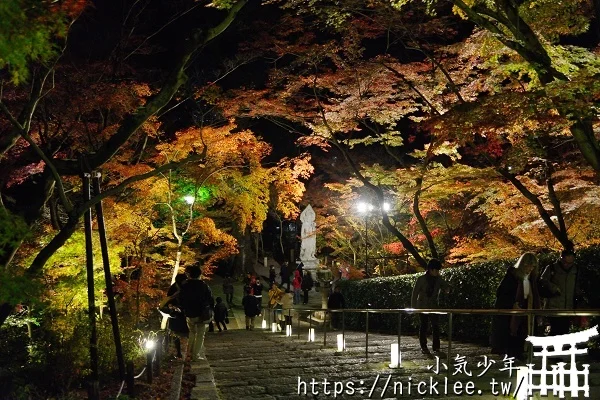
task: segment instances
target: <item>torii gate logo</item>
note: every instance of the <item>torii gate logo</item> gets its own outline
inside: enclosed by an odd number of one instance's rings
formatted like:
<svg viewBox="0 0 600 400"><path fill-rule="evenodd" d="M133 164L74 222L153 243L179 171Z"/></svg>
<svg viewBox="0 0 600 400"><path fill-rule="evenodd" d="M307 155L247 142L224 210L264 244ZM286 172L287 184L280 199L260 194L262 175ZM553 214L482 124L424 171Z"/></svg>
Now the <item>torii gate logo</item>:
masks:
<svg viewBox="0 0 600 400"><path fill-rule="evenodd" d="M541 396L547 396L549 392L560 398L565 398L565 393L570 393L572 398L578 398L581 392L584 397L589 397L589 364L582 364L583 369L579 370L576 363L576 354L587 354L587 348L578 349L577 344L586 343L590 338L598 335L598 325L583 331L563 335L542 337L528 336L525 340L531 343L533 347L542 347L541 351L534 351L533 356L542 357L540 370L533 370L534 364L527 364L527 382L519 382L527 388L527 397L538 391ZM548 357L554 356L570 356L570 364L568 368L566 362L559 362L548 369ZM535 379L538 383L533 382L535 377L540 379Z"/></svg>

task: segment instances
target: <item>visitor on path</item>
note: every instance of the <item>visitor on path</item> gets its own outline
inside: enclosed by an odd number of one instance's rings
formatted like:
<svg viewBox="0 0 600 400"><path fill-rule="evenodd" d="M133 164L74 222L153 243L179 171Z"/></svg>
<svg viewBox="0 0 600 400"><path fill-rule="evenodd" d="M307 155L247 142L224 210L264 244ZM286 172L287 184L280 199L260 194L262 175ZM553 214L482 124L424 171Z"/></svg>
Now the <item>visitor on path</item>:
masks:
<svg viewBox="0 0 600 400"><path fill-rule="evenodd" d="M223 302L222 297L216 297L216 303L214 311L214 320L219 332L223 330L227 331L228 316L228 312L227 307Z"/></svg>
<svg viewBox="0 0 600 400"><path fill-rule="evenodd" d="M243 280L243 285L244 295L252 289L253 281L253 279L255 279L253 274L249 273L247 273Z"/></svg>
<svg viewBox="0 0 600 400"><path fill-rule="evenodd" d="M575 261L575 253L571 250L563 250L558 260L552 264L548 265L542 274L540 280L540 284L548 289L548 297L546 303L546 309L568 309L573 310L576 306L576 297L579 293L578 280L578 268L574 265ZM550 324L550 335L560 335L569 333L571 321L571 317L549 317L548 320Z"/></svg>
<svg viewBox="0 0 600 400"><path fill-rule="evenodd" d="M233 308L233 295L234 289L232 276L228 275L224 279L223 283L222 288L223 286L223 292L225 296L225 300L229 309Z"/></svg>
<svg viewBox="0 0 600 400"><path fill-rule="evenodd" d="M332 310L333 309L341 309L345 308L345 299L343 295L339 286L336 286L333 292L329 295L327 305L328 309ZM338 328L338 327L342 317L342 313L331 313L331 329Z"/></svg>
<svg viewBox="0 0 600 400"><path fill-rule="evenodd" d="M539 308L540 304L537 288L537 273L538 261L536 255L528 252L521 255L515 264L509 267L497 290L494 308L499 309L532 309ZM527 333L527 317L512 315L494 315L492 322L492 330L491 339L492 353L524 359L523 355L525 340Z"/></svg>
<svg viewBox="0 0 600 400"><path fill-rule="evenodd" d="M260 277L256 277L253 287L253 292L252 292L255 297L257 301L258 311L259 311L257 315L261 315L262 313L262 298L263 286L261 282Z"/></svg>
<svg viewBox="0 0 600 400"><path fill-rule="evenodd" d="M289 292L290 288L290 272L289 265L287 261L286 261L281 265L280 272L281 282L282 288L285 284Z"/></svg>
<svg viewBox="0 0 600 400"><path fill-rule="evenodd" d="M309 271L305 271L304 277L303 277L301 285L302 290L304 295L303 298L303 304L308 304L309 296L309 292L313 287L314 283L311 272Z"/></svg>
<svg viewBox="0 0 600 400"><path fill-rule="evenodd" d="M281 313L282 305L282 300L285 293L283 290L278 287L276 283L273 283L268 293L269 295L269 301L268 306L273 317L272 321L277 322L281 319L279 317Z"/></svg>
<svg viewBox="0 0 600 400"><path fill-rule="evenodd" d="M438 275L442 266L440 261L436 259L430 259L427 265L426 273L418 278L413 289L411 300L411 307L417 309L434 309L439 307L439 295L443 279ZM423 354L431 354L427 346L427 334L429 323L431 323L432 333L432 349L435 353L440 351L440 339L439 318L438 314L431 314L419 313L420 325L419 338L421 349Z"/></svg>
<svg viewBox="0 0 600 400"><path fill-rule="evenodd" d="M294 271L294 278L292 282L292 286L294 291L293 300L293 305L300 304L300 300L302 291L302 277L300 272L298 269Z"/></svg>
<svg viewBox="0 0 600 400"><path fill-rule="evenodd" d="M167 292L167 298L160 307L161 311L170 315L168 322L168 329L176 335L174 341L176 352L176 358L182 358L180 337L188 337L189 333L185 315L181 308L178 297L182 286L187 278L185 274L177 274L175 278L175 282L171 285Z"/></svg>
<svg viewBox="0 0 600 400"><path fill-rule="evenodd" d="M205 282L200 279L201 273L200 267L196 266L191 266L186 268L186 272L188 279L182 286L178 296L179 302L185 314L189 332L188 349L192 362L205 358L201 355L203 350L204 335L206 330L206 325L212 320L213 310L213 300L211 288Z"/></svg>
<svg viewBox="0 0 600 400"><path fill-rule="evenodd" d="M270 265L269 274L269 288L276 280L276 272L275 267L274 265Z"/></svg>
<svg viewBox="0 0 600 400"><path fill-rule="evenodd" d="M254 330L254 325L255 318L259 313L259 311L256 297L248 292L247 291L242 300L242 305L244 309L245 316L246 330Z"/></svg>

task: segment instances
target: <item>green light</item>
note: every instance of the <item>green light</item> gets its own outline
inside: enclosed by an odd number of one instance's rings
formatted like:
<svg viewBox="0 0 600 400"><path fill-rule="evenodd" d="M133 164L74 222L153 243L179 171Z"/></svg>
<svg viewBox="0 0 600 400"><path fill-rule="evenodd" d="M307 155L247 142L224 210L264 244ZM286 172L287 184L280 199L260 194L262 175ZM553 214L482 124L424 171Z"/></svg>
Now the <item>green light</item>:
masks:
<svg viewBox="0 0 600 400"><path fill-rule="evenodd" d="M207 187L203 186L198 189L196 194L197 200L201 201L202 202L209 200L211 196L210 194L210 190Z"/></svg>

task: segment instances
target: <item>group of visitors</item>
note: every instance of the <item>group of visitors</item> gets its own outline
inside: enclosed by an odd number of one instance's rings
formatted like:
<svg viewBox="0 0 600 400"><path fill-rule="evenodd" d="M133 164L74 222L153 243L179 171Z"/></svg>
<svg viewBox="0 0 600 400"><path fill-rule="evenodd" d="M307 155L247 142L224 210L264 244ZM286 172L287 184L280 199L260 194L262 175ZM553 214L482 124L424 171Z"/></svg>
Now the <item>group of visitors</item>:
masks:
<svg viewBox="0 0 600 400"><path fill-rule="evenodd" d="M171 315L170 328L177 336L175 342L178 357L182 357L179 337L188 335L188 352L192 361L196 361L203 358L202 353L204 334L209 323L214 320L221 331L220 323L226 329L225 323L227 319L227 308L222 302L222 298L218 297L216 306L210 288L201 278L201 269L197 266L190 266L185 269L185 274L178 274L174 282L167 292L167 299L161 307Z"/></svg>
<svg viewBox="0 0 600 400"><path fill-rule="evenodd" d="M245 324L247 330L254 330L255 317L262 315L262 310L263 286L259 277L248 272L244 280L244 296L242 299L242 304L245 316Z"/></svg>
<svg viewBox="0 0 600 400"><path fill-rule="evenodd" d="M576 304L578 269L574 266L575 256L573 250L564 250L557 261L547 266L542 272L536 255L528 252L521 255L515 264L509 267L496 292L495 308L503 310L536 309L574 309ZM168 309L171 315L170 329L180 336L189 333L188 347L192 360L200 360L206 326L214 322L219 332L227 330L228 309L233 303L233 281L229 276L224 279L223 288L227 303L217 296L215 305L210 287L200 279L201 271L197 265L186 268L186 273L177 275L174 284L169 288L163 308ZM308 303L308 294L314 284L310 271L302 271L301 263L294 271L293 294L290 290L288 263L283 263L280 271L281 285L277 284L274 266L270 266L269 277L268 308L273 314L273 321L277 321L283 326L292 323L292 314L283 315L282 311L300 303L302 291L303 305ZM522 359L528 324L526 315L494 315L490 340L492 352ZM440 274L442 263L436 259L430 259L427 265L426 272L416 280L411 297L411 307L417 309L435 309L439 307L439 296L445 284ZM259 277L249 274L245 278L242 304L245 315L246 329L253 330L255 317L262 315L263 286ZM419 343L423 354L431 354L427 344L427 333L431 325L433 352L440 352L439 313L419 313ZM549 317L548 321L550 326L550 335L561 335L569 332L570 317ZM339 287L335 287L328 300L328 309L343 309L347 305ZM332 313L332 327L339 326L340 313ZM181 357L180 340L176 338L177 355Z"/></svg>
<svg viewBox="0 0 600 400"><path fill-rule="evenodd" d="M558 260L547 266L540 274L540 267L537 257L532 253L524 253L513 266L509 267L497 290L495 309L523 309L528 310L545 308L550 310L555 309L574 309L576 305L578 268L574 266L575 254L573 250L568 249L562 251ZM493 353L504 354L522 359L524 350L525 339L527 335L527 317L511 315L498 315L493 318L492 327L491 344ZM570 327L571 317L549 317L548 322L550 326L549 336L568 334Z"/></svg>
<svg viewBox="0 0 600 400"><path fill-rule="evenodd" d="M571 250L563 250L558 260L545 268L541 273L536 255L528 252L520 256L516 263L508 268L505 275L497 289L494 308L503 310L540 309L545 305L545 309L574 309L576 300L578 271L574 265L575 253ZM528 325L526 316L514 315L495 315L493 319L490 340L493 353L506 355L520 359L524 358L524 348ZM432 259L427 264L426 273L418 278L414 286L410 306L417 309L438 309L439 296L445 281L438 275L442 266L440 260ZM420 326L419 333L419 342L423 354L431 354L427 346L427 334L430 324L432 332L432 349L435 353L440 351L439 315L434 313L419 313ZM549 335L561 335L569 332L571 317L550 317L548 320L550 327Z"/></svg>
<svg viewBox="0 0 600 400"><path fill-rule="evenodd" d="M169 328L175 335L176 357L182 358L180 337L188 337L188 351L193 362L202 359L202 348L206 329L213 332L215 324L219 332L227 331L228 317L228 306L220 296L213 300L211 288L201 278L201 270L199 266L190 266L186 268L185 273L176 275L175 281L167 291L167 298L161 306L162 310L170 315ZM224 283L224 292L228 300L232 301L233 289L232 281ZM230 285L230 290L225 290Z"/></svg>

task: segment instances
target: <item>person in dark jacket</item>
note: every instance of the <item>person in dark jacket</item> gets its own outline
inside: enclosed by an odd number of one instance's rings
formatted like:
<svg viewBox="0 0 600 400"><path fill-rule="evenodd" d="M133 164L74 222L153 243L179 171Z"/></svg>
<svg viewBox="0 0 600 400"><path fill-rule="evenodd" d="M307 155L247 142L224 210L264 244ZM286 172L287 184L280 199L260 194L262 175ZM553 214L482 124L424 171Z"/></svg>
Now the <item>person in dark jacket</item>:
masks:
<svg viewBox="0 0 600 400"><path fill-rule="evenodd" d="M539 308L539 297L537 293L537 268L538 264L537 257L532 253L524 253L513 266L509 267L496 292L495 309L526 309ZM492 330L491 339L492 353L514 357L522 359L527 330L526 317L509 315L495 315L492 320Z"/></svg>
<svg viewBox="0 0 600 400"><path fill-rule="evenodd" d="M307 304L309 299L309 292L313 287L314 283L311 272L306 270L304 276L302 280L301 286L303 293L303 304Z"/></svg>
<svg viewBox="0 0 600 400"><path fill-rule="evenodd" d="M571 310L575 309L576 303L576 296L579 292L578 287L578 270L575 264L575 253L571 250L563 250L558 260L554 263L548 266L541 275L541 284L546 285L551 293L546 304L546 309L567 309ZM548 320L550 324L550 336L568 334L571 323L571 317L549 317Z"/></svg>
<svg viewBox="0 0 600 400"><path fill-rule="evenodd" d="M439 296L443 279L439 276L439 272L442 266L440 261L436 259L432 259L428 261L426 273L418 278L413 289L411 300L411 308L431 309L438 308ZM421 349L423 354L430 354L427 344L427 334L429 322L431 323L432 331L432 348L434 352L440 352L440 335L438 314L431 314L419 313L420 325L419 338Z"/></svg>
<svg viewBox="0 0 600 400"><path fill-rule="evenodd" d="M222 332L222 330L228 330L226 325L228 318L228 313L227 306L223 302L221 297L216 297L216 303L214 311L214 320L219 332Z"/></svg>
<svg viewBox="0 0 600 400"><path fill-rule="evenodd" d="M276 279L276 275L275 266L273 265L270 266L269 275L269 286L270 288L272 284L275 283Z"/></svg>
<svg viewBox="0 0 600 400"><path fill-rule="evenodd" d="M248 292L247 291L242 300L242 305L244 309L245 314L246 330L254 330L254 322L255 318L259 313L259 311L256 297Z"/></svg>
<svg viewBox="0 0 600 400"><path fill-rule="evenodd" d="M164 313L169 314L168 325L169 329L176 335L174 341L176 352L176 358L182 358L180 337L188 337L189 331L187 324L185 315L180 306L178 298L179 293L183 284L187 278L185 274L178 274L175 278L175 282L170 286L167 292L167 298L160 308Z"/></svg>
<svg viewBox="0 0 600 400"><path fill-rule="evenodd" d="M179 293L178 300L185 314L189 331L188 350L192 361L196 361L204 358L201 354L203 349L204 334L208 323L212 321L213 305L213 299L210 287L200 279L201 273L200 267L196 266L191 266L186 269L188 280L183 284Z"/></svg>
<svg viewBox="0 0 600 400"><path fill-rule="evenodd" d="M343 295L339 286L336 286L333 292L329 295L327 305L328 309L341 309L345 308L345 299ZM342 317L341 313L331 313L331 328L337 328Z"/></svg>

